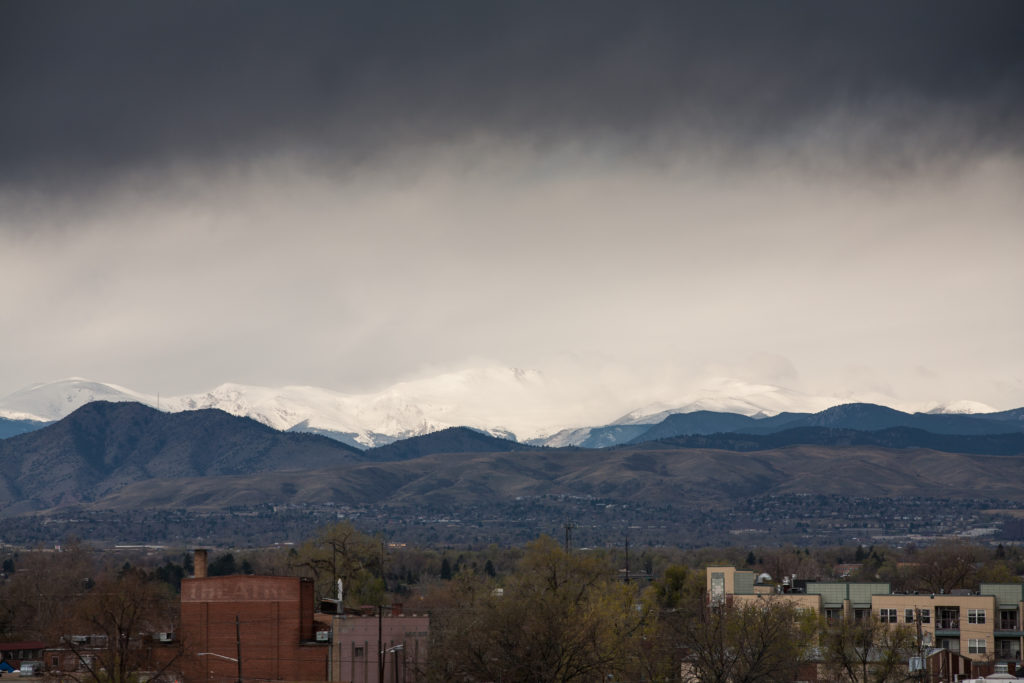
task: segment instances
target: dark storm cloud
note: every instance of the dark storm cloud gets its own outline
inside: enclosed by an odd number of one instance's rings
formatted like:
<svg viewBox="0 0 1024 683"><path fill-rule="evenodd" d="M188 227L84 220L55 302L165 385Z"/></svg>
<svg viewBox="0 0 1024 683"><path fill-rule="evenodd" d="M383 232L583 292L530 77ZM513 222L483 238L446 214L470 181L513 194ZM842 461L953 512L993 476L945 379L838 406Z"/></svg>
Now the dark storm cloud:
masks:
<svg viewBox="0 0 1024 683"><path fill-rule="evenodd" d="M831 116L868 127L869 155L903 145L939 146L952 153L1020 150L1024 104L1024 5L1018 2L782 2L714 3L534 2L374 2L197 2L149 3L5 2L0 10L0 182L10 186L43 181L76 184L118 173L182 162L214 163L291 150L349 163L392 147L482 134L541 144L556 140L593 138L656 146L659 133L735 146L782 144ZM844 140L827 140L843 153Z"/></svg>

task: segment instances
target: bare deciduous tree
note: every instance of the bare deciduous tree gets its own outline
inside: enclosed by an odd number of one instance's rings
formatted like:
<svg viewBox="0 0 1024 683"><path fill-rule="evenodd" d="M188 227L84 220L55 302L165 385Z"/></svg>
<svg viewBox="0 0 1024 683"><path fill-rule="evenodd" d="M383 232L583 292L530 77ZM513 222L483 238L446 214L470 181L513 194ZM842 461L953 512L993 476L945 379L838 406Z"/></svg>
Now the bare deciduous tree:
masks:
<svg viewBox="0 0 1024 683"><path fill-rule="evenodd" d="M63 641L76 658L79 671L66 673L70 678L83 683L143 683L157 678L174 663L180 651L169 648L159 648L152 638L155 633L173 630L176 614L174 598L167 585L149 580L140 570L129 570L116 575L105 576L77 600L69 619L63 623ZM75 635L90 635L89 645L80 644Z"/></svg>
<svg viewBox="0 0 1024 683"><path fill-rule="evenodd" d="M337 590L336 580L341 579L347 597L346 602L352 605L382 603L385 588L381 577L383 570L381 563L380 541L359 531L349 522L339 522L320 529L314 537L302 545L290 562L291 569L308 573L314 580L318 597L335 597Z"/></svg>
<svg viewBox="0 0 1024 683"><path fill-rule="evenodd" d="M616 582L611 569L598 557L567 553L550 538L544 537L530 544L516 571L499 592L487 578L456 575L448 588L452 593L449 607L435 610L431 628L431 679L439 681L528 681L540 683L561 683L604 680L626 669L630 644L640 630L646 616L633 585Z"/></svg>
<svg viewBox="0 0 1024 683"><path fill-rule="evenodd" d="M917 648L916 634L908 626L885 624L873 618L857 620L847 618L838 620L831 624L823 624L820 639L820 647L827 680L839 683L889 683L908 680L908 661Z"/></svg>
<svg viewBox="0 0 1024 683"><path fill-rule="evenodd" d="M918 552L912 578L918 589L936 593L945 593L957 588L970 587L977 560L976 548L968 544L954 541L935 545Z"/></svg>
<svg viewBox="0 0 1024 683"><path fill-rule="evenodd" d="M676 613L675 629L679 644L684 650L685 673L683 681L707 683L773 683L796 680L800 667L808 661L815 634L815 617L792 604L769 597L761 599L717 606L703 604Z"/></svg>

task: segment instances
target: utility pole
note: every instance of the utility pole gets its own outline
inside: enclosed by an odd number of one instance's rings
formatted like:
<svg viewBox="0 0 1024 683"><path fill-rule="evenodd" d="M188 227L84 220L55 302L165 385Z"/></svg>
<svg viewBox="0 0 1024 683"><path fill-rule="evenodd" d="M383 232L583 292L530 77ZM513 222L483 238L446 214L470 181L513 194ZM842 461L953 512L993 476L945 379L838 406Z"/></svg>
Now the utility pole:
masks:
<svg viewBox="0 0 1024 683"><path fill-rule="evenodd" d="M240 629L240 623L239 616L236 614L235 624L236 628L236 650L237 672L237 683L242 683L242 673L241 652Z"/></svg>
<svg viewBox="0 0 1024 683"><path fill-rule="evenodd" d="M333 581L333 585L336 587L338 583L337 556L337 542L333 539L331 540L332 550L332 559Z"/></svg>
<svg viewBox="0 0 1024 683"><path fill-rule="evenodd" d="M383 595L378 610L378 644L377 648L378 654L378 683L384 683L384 674L385 664L383 646L382 630L383 616ZM382 581L386 590L386 582L384 568L384 542L382 541L380 547L380 568Z"/></svg>
<svg viewBox="0 0 1024 683"><path fill-rule="evenodd" d="M571 539L572 531L574 524L570 521L566 521L565 526L564 524L565 534L564 549L567 554L571 552L572 538Z"/></svg>
<svg viewBox="0 0 1024 683"><path fill-rule="evenodd" d="M625 538L625 583L630 583L629 562L629 545L628 532Z"/></svg>
<svg viewBox="0 0 1024 683"><path fill-rule="evenodd" d="M914 614L916 625L916 629L918 652L921 667L919 675L923 682L927 675L927 660L924 654L923 638L921 616L921 612L920 608L915 608Z"/></svg>
<svg viewBox="0 0 1024 683"><path fill-rule="evenodd" d="M384 657L382 632L383 604L378 605L378 643L377 647L378 655L378 683L384 683L384 670L385 666Z"/></svg>

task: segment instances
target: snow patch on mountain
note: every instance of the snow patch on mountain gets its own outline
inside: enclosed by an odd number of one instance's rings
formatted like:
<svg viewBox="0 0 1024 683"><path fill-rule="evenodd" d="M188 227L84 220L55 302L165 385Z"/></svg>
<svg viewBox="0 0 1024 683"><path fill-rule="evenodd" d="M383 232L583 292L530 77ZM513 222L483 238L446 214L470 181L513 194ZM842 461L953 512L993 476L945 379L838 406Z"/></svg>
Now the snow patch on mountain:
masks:
<svg viewBox="0 0 1024 683"><path fill-rule="evenodd" d="M545 437L540 437L532 439L527 442L531 445L545 446L552 447L562 447L579 445L589 438L594 428L590 427L582 428L567 428Z"/></svg>
<svg viewBox="0 0 1024 683"><path fill-rule="evenodd" d="M968 400L960 400L946 403L930 404L921 411L932 414L984 414L997 412L996 408L980 402Z"/></svg>
<svg viewBox="0 0 1024 683"><path fill-rule="evenodd" d="M662 401L645 406L626 414L611 423L617 425L640 424L657 424L672 414L702 411L735 413L750 416L769 416L784 412L817 412L845 402L839 398L813 396L774 385L746 383L732 378L712 378L691 393L684 394L672 401Z"/></svg>

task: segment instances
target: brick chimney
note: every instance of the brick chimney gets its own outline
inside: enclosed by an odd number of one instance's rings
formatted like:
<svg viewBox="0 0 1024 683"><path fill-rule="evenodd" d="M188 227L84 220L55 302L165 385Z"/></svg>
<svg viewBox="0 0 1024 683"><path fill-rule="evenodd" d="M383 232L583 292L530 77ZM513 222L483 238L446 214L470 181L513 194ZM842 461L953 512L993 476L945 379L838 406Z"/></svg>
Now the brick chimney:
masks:
<svg viewBox="0 0 1024 683"><path fill-rule="evenodd" d="M207 550L204 548L196 548L194 551L194 578L206 578L208 565L207 558Z"/></svg>

